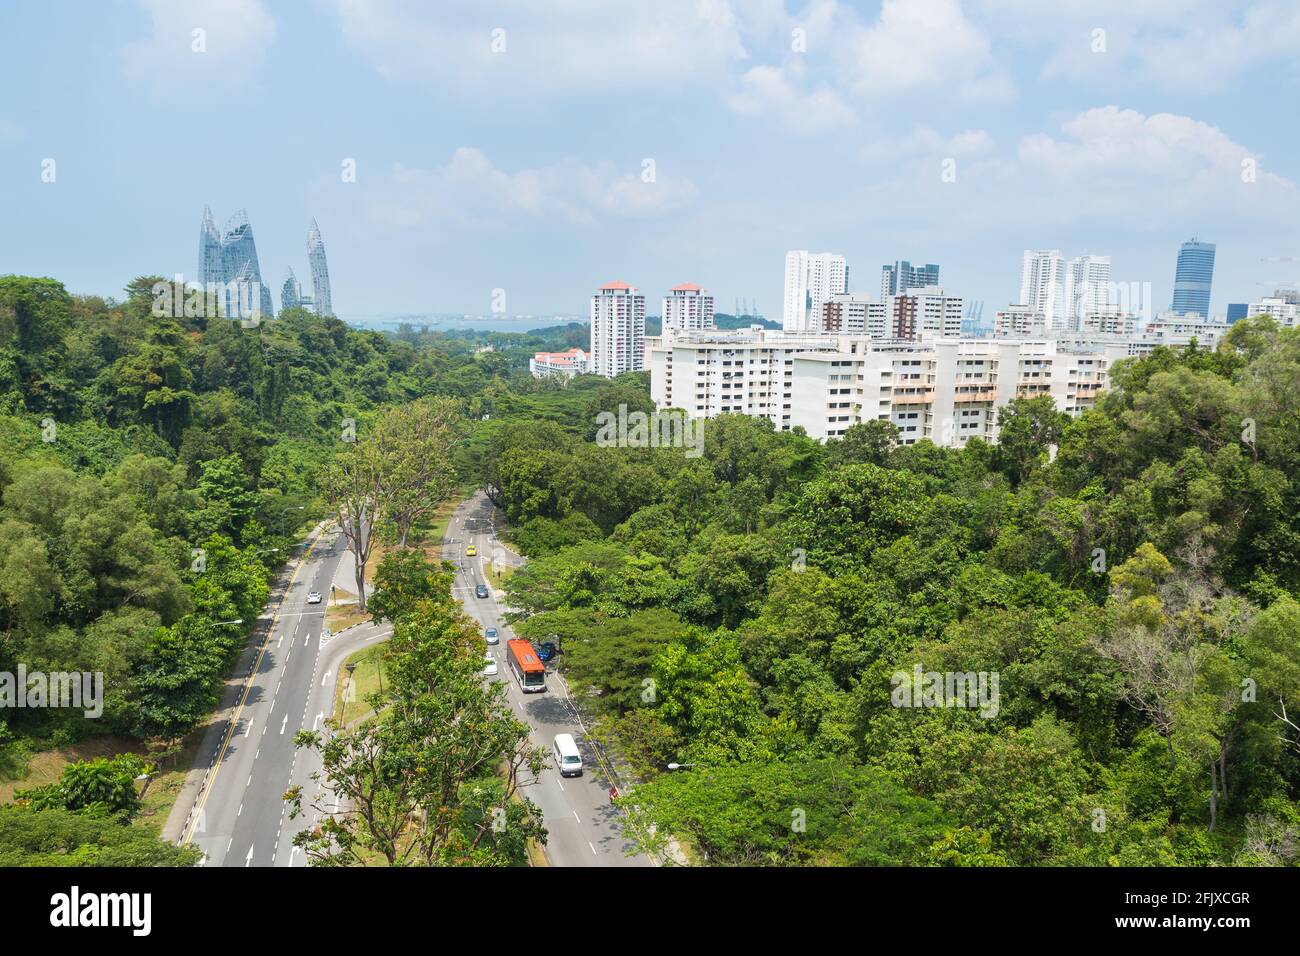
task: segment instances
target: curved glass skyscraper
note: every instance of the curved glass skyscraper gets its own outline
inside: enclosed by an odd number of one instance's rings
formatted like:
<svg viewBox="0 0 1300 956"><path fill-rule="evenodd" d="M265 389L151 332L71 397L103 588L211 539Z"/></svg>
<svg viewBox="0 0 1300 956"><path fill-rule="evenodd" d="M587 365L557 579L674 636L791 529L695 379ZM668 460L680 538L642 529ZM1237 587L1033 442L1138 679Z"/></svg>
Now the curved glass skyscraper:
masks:
<svg viewBox="0 0 1300 956"><path fill-rule="evenodd" d="M1194 238L1182 244L1177 260L1172 309L1176 313L1196 312L1208 318L1216 245L1199 241Z"/></svg>
<svg viewBox="0 0 1300 956"><path fill-rule="evenodd" d="M211 282L227 288L232 281L238 283L238 294L227 296L226 317L244 319L258 316L270 319L275 315L270 290L262 281L252 229L245 210L239 210L228 219L222 231L218 234L210 209L205 206L201 228L199 262L199 282L206 286Z"/></svg>
<svg viewBox="0 0 1300 956"><path fill-rule="evenodd" d="M309 232L307 245L313 292L313 301L317 315L333 316L331 300L328 269L322 237L314 218Z"/></svg>

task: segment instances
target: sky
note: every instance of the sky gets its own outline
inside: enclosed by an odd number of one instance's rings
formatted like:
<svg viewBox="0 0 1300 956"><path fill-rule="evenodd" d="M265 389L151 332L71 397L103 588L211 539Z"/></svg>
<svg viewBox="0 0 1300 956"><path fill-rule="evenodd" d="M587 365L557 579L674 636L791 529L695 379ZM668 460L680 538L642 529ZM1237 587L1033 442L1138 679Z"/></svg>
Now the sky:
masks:
<svg viewBox="0 0 1300 956"><path fill-rule="evenodd" d="M6 0L0 15L0 272L55 276L74 293L118 296L137 274L195 277L203 205L221 222L239 207L249 212L265 281L277 292L288 268L307 280L306 233L315 216L328 251L335 311L344 318L400 313L491 312L495 296L509 315L585 314L589 295L605 280L624 279L646 292L649 312L672 285L695 281L715 294L718 311L731 312L740 296L779 320L785 251L799 248L846 255L850 290L878 295L881 265L896 259L940 263L943 287L995 311L1017 298L1024 248L1111 256L1113 281L1149 284L1157 312L1169 304L1178 245L1193 236L1219 244L1211 312L1300 283L1300 4L1293 0L887 0L883 3L834 0L474 0Z"/></svg>

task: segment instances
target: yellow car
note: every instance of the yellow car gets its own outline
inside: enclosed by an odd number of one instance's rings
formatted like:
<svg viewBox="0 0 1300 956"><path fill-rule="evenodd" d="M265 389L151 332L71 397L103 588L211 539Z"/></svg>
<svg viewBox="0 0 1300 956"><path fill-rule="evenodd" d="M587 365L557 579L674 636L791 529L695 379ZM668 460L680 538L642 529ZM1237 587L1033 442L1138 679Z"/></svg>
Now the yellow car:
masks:
<svg viewBox="0 0 1300 956"><path fill-rule="evenodd" d="M465 552L467 556L477 556L477 551L476 546L471 544L472 545L468 545Z"/></svg>

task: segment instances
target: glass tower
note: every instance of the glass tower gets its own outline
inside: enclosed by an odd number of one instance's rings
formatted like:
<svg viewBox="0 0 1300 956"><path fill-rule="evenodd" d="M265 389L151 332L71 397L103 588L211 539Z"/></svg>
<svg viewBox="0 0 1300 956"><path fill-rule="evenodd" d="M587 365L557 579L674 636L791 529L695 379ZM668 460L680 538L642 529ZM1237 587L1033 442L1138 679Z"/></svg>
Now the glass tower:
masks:
<svg viewBox="0 0 1300 956"><path fill-rule="evenodd" d="M313 218L307 244L312 283L313 300L317 314L323 316L333 316L331 300L328 269L323 241L315 220Z"/></svg>
<svg viewBox="0 0 1300 956"><path fill-rule="evenodd" d="M262 281L252 229L245 210L240 210L233 214L218 235L210 209L205 206L200 238L199 281L205 285L213 283L228 287L231 282L240 283L239 293L228 297L227 318L250 318L260 310L261 317L270 319L275 314L269 289Z"/></svg>
<svg viewBox="0 0 1300 956"><path fill-rule="evenodd" d="M1172 309L1176 313L1196 312L1205 317L1209 317L1209 305L1216 247L1214 243L1204 243L1194 238L1182 244L1177 260Z"/></svg>

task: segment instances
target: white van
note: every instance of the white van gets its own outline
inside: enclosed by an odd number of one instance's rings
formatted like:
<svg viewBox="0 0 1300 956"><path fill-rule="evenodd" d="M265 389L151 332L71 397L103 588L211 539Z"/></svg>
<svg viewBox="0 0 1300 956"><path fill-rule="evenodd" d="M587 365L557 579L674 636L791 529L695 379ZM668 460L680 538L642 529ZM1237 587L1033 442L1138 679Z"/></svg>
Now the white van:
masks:
<svg viewBox="0 0 1300 956"><path fill-rule="evenodd" d="M555 735L553 747L553 755L556 766L562 776L577 776L582 774L583 770L581 755L573 736L566 733Z"/></svg>

